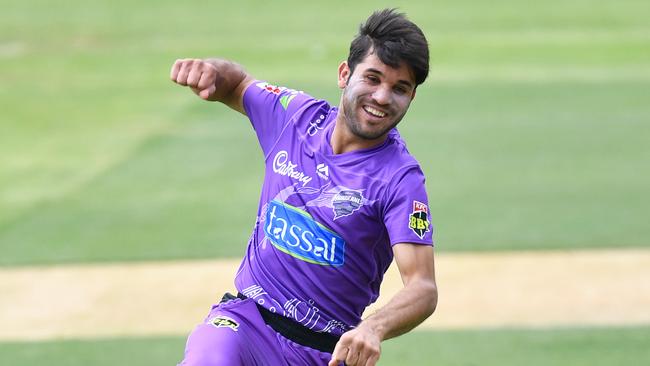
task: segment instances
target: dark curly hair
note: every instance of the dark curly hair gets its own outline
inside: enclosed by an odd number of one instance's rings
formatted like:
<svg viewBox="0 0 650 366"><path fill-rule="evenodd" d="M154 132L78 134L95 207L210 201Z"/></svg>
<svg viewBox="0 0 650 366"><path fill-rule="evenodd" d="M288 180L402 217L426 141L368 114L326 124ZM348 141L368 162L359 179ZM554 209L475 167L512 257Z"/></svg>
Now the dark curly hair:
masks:
<svg viewBox="0 0 650 366"><path fill-rule="evenodd" d="M347 62L352 74L357 65L370 53L374 53L386 65L396 68L403 62L409 66L415 75L416 86L422 84L428 76L429 70L429 52L427 40L419 27L406 18L405 14L399 12L395 9L386 9L376 11L360 26L358 35L351 43Z"/></svg>

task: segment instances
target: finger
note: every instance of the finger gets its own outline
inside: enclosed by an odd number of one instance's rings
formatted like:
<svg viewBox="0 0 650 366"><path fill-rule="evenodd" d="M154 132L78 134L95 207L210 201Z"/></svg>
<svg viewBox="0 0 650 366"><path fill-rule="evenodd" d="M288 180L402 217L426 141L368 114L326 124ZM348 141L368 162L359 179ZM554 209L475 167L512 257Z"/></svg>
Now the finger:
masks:
<svg viewBox="0 0 650 366"><path fill-rule="evenodd" d="M189 70L188 73L187 81L187 85L192 87L196 87L199 89L204 89L199 87L198 88L199 81L202 76L203 73L199 65L195 63L192 66Z"/></svg>
<svg viewBox="0 0 650 366"><path fill-rule="evenodd" d="M374 365L377 361L380 353L380 349L375 349L372 345L368 344L363 350L360 354L359 359L356 363L360 366Z"/></svg>
<svg viewBox="0 0 650 366"><path fill-rule="evenodd" d="M371 355L368 359L365 364L365 366L375 366L378 361L380 355L378 354L374 354L376 355Z"/></svg>
<svg viewBox="0 0 650 366"><path fill-rule="evenodd" d="M202 72L200 78L197 82L197 88L201 90L207 89L207 88L216 86L215 85L216 77L216 73L210 68L212 67L205 66L201 68Z"/></svg>
<svg viewBox="0 0 650 366"><path fill-rule="evenodd" d="M171 69L170 77L171 79L172 80L176 82L178 74L180 70L183 60L177 59L174 63Z"/></svg>
<svg viewBox="0 0 650 366"><path fill-rule="evenodd" d="M187 86L187 81L189 74L194 62L194 60L184 60L181 64L180 70L179 70L176 82L181 85L186 86Z"/></svg>
<svg viewBox="0 0 650 366"><path fill-rule="evenodd" d="M357 366L359 361L360 355L360 354L357 348L349 348L347 354L347 358L346 356L345 361L346 365L351 366Z"/></svg>
<svg viewBox="0 0 650 366"><path fill-rule="evenodd" d="M358 363L361 366L366 365L368 361L374 357L378 359L381 352L381 348L380 344L376 344L368 341L361 343L362 346Z"/></svg>
<svg viewBox="0 0 650 366"><path fill-rule="evenodd" d="M216 87L213 85L208 88L200 91L199 94L199 96L203 99L208 100L211 95L216 91Z"/></svg>
<svg viewBox="0 0 650 366"><path fill-rule="evenodd" d="M347 353L345 351L347 351L347 348L342 351L338 351L338 353L333 353L332 356L331 360L329 361L328 366L339 366L340 362L344 361L346 357Z"/></svg>
<svg viewBox="0 0 650 366"><path fill-rule="evenodd" d="M332 357L329 363L328 362L328 366L338 366L340 361L344 361L346 358L348 349L345 341L340 340L336 345L334 350L332 353Z"/></svg>

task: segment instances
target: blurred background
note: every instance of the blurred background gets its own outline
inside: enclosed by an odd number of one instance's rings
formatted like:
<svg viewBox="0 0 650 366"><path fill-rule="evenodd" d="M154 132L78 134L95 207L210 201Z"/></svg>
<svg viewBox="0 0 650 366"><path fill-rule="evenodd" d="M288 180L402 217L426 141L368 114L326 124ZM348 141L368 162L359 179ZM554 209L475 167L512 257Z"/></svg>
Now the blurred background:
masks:
<svg viewBox="0 0 650 366"><path fill-rule="evenodd" d="M631 250L648 254L650 231L650 2L642 0L604 1L556 0L534 3L510 0L269 2L259 1L80 1L0 0L0 268L4 271L43 266L229 258L240 259L255 218L263 166L255 135L244 117L218 105L206 103L169 80L169 69L177 58L225 57L240 62L255 77L297 89L337 104L336 72L360 23L376 8L398 7L423 29L431 46L431 72L399 129L425 171L438 253L464 253ZM484 328L421 330L386 343L380 365L597 365L650 363L650 322L635 325ZM144 365L175 364L183 350L186 332L162 336L0 341L0 364L105 365L123 364ZM0 294L1 301L11 305L11 293Z"/></svg>

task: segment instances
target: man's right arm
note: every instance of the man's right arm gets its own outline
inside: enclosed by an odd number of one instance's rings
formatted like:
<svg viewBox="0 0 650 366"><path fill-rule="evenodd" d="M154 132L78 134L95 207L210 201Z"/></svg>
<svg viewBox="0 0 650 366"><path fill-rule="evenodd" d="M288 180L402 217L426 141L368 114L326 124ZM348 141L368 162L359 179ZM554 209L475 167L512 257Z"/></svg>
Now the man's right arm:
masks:
<svg viewBox="0 0 650 366"><path fill-rule="evenodd" d="M219 59L180 59L175 62L171 70L171 80L180 85L187 86L191 88L193 92L204 100L221 102L233 109L245 115L246 113L243 106L243 96L246 89L254 80L251 76L247 74L241 66L231 61Z"/></svg>

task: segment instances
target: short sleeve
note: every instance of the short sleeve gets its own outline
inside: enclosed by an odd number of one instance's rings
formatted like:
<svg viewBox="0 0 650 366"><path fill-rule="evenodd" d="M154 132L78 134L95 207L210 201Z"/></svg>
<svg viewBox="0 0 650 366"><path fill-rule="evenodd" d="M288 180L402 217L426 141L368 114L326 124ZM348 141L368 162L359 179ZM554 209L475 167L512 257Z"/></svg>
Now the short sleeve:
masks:
<svg viewBox="0 0 650 366"><path fill-rule="evenodd" d="M261 147L265 155L268 153L288 124L294 114L308 101L313 98L302 92L283 87L279 87L262 81L256 81L247 88L244 94L243 101L244 109L257 135Z"/></svg>
<svg viewBox="0 0 650 366"><path fill-rule="evenodd" d="M433 245L433 228L430 221L430 215L424 175L419 167L415 166L398 173L390 183L386 195L386 203L384 207L384 223L389 236L391 245L402 243L411 243L427 245Z"/></svg>

